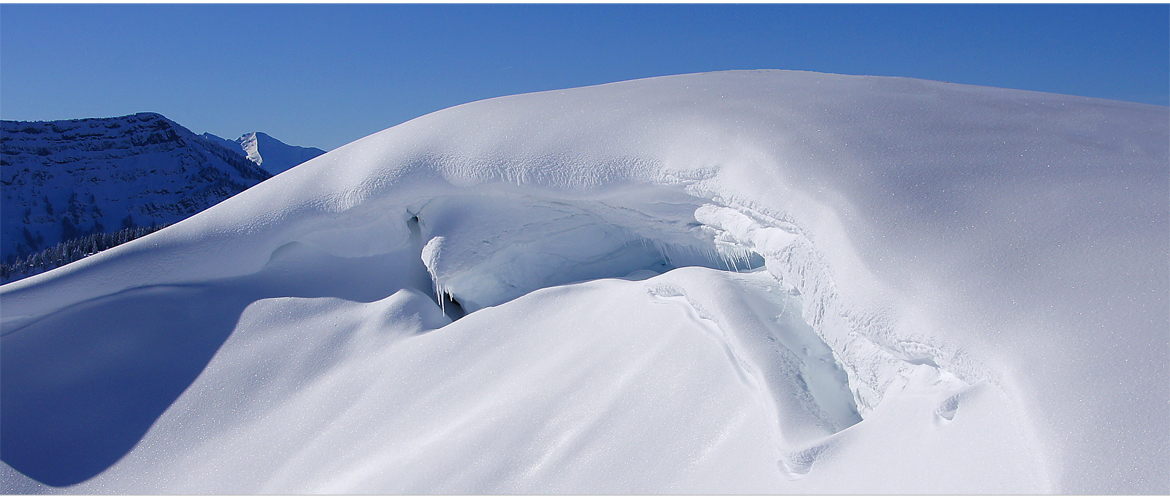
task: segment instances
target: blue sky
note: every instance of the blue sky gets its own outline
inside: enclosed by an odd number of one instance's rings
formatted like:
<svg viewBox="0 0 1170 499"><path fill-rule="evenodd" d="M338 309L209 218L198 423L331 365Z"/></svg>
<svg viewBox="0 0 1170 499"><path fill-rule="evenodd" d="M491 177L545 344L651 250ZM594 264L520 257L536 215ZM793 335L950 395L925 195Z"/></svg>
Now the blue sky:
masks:
<svg viewBox="0 0 1170 499"><path fill-rule="evenodd" d="M198 133L208 131L228 138L261 130L289 143L330 149L424 114L478 99L663 75L733 69L794 69L847 74L901 76L1168 105L1170 97L1170 6L1165 4L1119 5L419 5L138 4L112 5L0 4L0 118L38 120L112 116L148 111L161 113Z"/></svg>

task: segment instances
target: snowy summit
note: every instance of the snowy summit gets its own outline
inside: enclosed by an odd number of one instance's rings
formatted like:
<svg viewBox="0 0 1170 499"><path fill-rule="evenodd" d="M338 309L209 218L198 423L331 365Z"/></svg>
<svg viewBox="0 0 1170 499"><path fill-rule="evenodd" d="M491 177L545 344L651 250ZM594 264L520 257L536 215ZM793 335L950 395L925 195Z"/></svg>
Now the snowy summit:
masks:
<svg viewBox="0 0 1170 499"><path fill-rule="evenodd" d="M233 141L222 138L210 133L203 133L203 137L236 152L243 154L246 158L272 175L276 175L327 152L316 147L305 147L288 145L262 132L252 132L243 135Z"/></svg>
<svg viewBox="0 0 1170 499"><path fill-rule="evenodd" d="M1155 106L907 79L776 71L734 71L656 78L477 101L417 118L317 157L173 226L66 266L2 287L0 481L7 492L155 494L648 494L1169 493L1170 466L1168 361L1170 224L1167 108Z"/></svg>

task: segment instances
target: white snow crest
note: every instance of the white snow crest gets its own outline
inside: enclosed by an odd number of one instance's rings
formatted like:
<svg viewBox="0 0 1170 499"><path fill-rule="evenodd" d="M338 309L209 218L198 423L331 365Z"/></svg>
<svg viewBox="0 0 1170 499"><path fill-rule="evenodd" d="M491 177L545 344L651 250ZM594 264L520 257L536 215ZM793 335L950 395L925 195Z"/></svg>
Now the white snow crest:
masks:
<svg viewBox="0 0 1170 499"><path fill-rule="evenodd" d="M0 289L3 301L4 463L36 480L76 492L219 493L937 493L1166 492L1168 387L1131 380L1166 380L1167 281L1167 122L1164 108L913 80L777 71L738 71L659 78L485 100L420 117L323 155L181 223L98 256ZM133 431L114 426L120 393L142 400ZM141 369L111 371L88 353L99 350ZM99 374L42 376L58 364ZM136 377L174 382L156 391ZM198 312L207 322L176 320Z"/></svg>

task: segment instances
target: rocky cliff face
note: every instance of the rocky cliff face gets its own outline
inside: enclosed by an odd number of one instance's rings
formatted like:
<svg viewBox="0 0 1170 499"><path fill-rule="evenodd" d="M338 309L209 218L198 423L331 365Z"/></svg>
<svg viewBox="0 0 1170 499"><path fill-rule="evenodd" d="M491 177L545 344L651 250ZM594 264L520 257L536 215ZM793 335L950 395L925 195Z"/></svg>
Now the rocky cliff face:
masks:
<svg viewBox="0 0 1170 499"><path fill-rule="evenodd" d="M240 154L205 138L154 112L119 117L37 122L3 121L0 130L0 167L2 235L0 257L7 263L64 241L92 234L178 222L272 176Z"/></svg>

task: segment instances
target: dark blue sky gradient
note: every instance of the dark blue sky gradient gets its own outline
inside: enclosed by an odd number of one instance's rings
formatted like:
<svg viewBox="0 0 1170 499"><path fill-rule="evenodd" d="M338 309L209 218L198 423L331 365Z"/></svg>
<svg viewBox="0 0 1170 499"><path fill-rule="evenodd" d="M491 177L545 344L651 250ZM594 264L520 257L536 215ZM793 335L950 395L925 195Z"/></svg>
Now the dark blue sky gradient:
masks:
<svg viewBox="0 0 1170 499"><path fill-rule="evenodd" d="M231 139L248 131L263 131L292 144L332 148L421 115L466 102L503 95L573 87L662 75L733 69L794 69L847 74L900 76L1168 105L1170 98L1170 6L1165 4L1115 5L319 5L230 4L26 5L0 4L0 118L34 120L111 116L147 111L159 112L199 133L208 131Z"/></svg>

